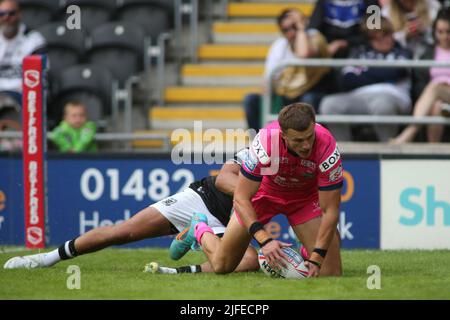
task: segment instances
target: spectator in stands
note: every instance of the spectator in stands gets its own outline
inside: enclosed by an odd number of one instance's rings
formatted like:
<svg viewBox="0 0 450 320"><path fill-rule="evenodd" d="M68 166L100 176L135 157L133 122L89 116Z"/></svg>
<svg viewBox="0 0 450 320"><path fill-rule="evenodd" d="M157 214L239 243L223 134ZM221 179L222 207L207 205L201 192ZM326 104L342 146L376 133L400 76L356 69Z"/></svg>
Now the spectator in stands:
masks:
<svg viewBox="0 0 450 320"><path fill-rule="evenodd" d="M86 108L82 103L75 101L67 102L64 108L64 119L49 135L50 140L57 146L59 151L76 153L83 152L93 152L97 151L97 146L94 140L96 132L96 126L94 122L88 121Z"/></svg>
<svg viewBox="0 0 450 320"><path fill-rule="evenodd" d="M421 117L429 115L436 116L441 115L450 116L450 68L432 68L430 69L416 69L414 78L416 79L413 92L416 96L420 95L414 107L414 116ZM450 61L450 8L440 10L433 24L433 33L435 41L435 46L429 46L421 59L440 61ZM409 125L392 141L395 145L413 141L420 129L420 125ZM441 125L429 125L427 129L427 137L429 142L440 142L445 128Z"/></svg>
<svg viewBox="0 0 450 320"><path fill-rule="evenodd" d="M420 57L424 52L426 46L432 44L433 40L431 28L432 22L435 18L437 13L441 6L441 4L436 0L392 0L383 7L382 14L392 22L394 29L394 38L412 51L415 58Z"/></svg>
<svg viewBox="0 0 450 320"><path fill-rule="evenodd" d="M411 111L410 82L408 70L401 68L387 68L355 67L343 67L341 81L348 92L331 95L324 98L320 106L320 114L349 114L388 115L407 114ZM364 21L361 27L369 44L359 46L351 50L350 57L356 59L372 59L392 61L411 58L411 52L396 42L393 36L393 28L389 20L381 17L381 29L369 29ZM329 128L337 140L348 141L352 139L350 125L330 125ZM393 125L375 127L379 141L387 141L395 135L398 129Z"/></svg>
<svg viewBox="0 0 450 320"><path fill-rule="evenodd" d="M301 12L296 9L285 9L276 20L283 36L277 39L271 46L265 62L265 82L269 80L269 76L276 66L278 64L284 61L297 58L324 58L332 56L335 53L328 46L326 40L321 33L315 30L306 30L307 23L307 19ZM320 100L325 94L329 93L330 87L330 83L327 79L328 68L319 68L287 67L275 76L275 80L273 80L273 87L276 94L275 98L280 98L281 102L279 105L287 105L298 101L302 101L317 107ZM244 100L244 106L248 123L250 129L259 130L261 123L260 124L262 98L260 94L248 94ZM263 91L266 90L264 85Z"/></svg>
<svg viewBox="0 0 450 320"><path fill-rule="evenodd" d="M14 0L0 0L0 110L11 107L19 112L21 104L22 80L22 62L25 57L32 54L43 53L45 45L45 40L41 34L37 32L27 30L26 26L21 21L21 13L18 3Z"/></svg>
<svg viewBox="0 0 450 320"><path fill-rule="evenodd" d="M365 19L367 12L367 8L372 5L378 5L378 0L353 0L349 1L335 0L318 0L311 16L308 28L320 31L326 38L330 47L336 53L332 56L336 58L346 58L349 53L349 48L362 43L364 39L359 27L360 23Z"/></svg>

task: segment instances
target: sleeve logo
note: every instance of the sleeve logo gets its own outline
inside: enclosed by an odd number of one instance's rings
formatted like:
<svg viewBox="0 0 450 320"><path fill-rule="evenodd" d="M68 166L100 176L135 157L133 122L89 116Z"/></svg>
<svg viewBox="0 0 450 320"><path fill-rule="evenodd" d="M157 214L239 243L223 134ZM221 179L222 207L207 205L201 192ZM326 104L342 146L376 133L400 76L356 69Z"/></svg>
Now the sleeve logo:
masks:
<svg viewBox="0 0 450 320"><path fill-rule="evenodd" d="M265 165L269 163L270 162L270 158L264 148L260 140L260 133L258 133L253 141L252 146L252 148L257 157L261 163L261 164Z"/></svg>
<svg viewBox="0 0 450 320"><path fill-rule="evenodd" d="M248 170L252 171L256 168L258 161L253 151L253 150L249 152L247 157L245 160L245 166Z"/></svg>
<svg viewBox="0 0 450 320"><path fill-rule="evenodd" d="M242 166L242 164L246 162L249 157L249 149L247 148L245 148L237 152L236 157L236 163Z"/></svg>
<svg viewBox="0 0 450 320"><path fill-rule="evenodd" d="M334 182L340 179L343 175L342 168L342 164L330 172L329 176L329 180L330 182Z"/></svg>
<svg viewBox="0 0 450 320"><path fill-rule="evenodd" d="M335 164L339 161L340 157L340 153L337 146L336 147L334 151L325 161L321 163L319 167L320 167L321 172L325 172L332 168L334 164Z"/></svg>

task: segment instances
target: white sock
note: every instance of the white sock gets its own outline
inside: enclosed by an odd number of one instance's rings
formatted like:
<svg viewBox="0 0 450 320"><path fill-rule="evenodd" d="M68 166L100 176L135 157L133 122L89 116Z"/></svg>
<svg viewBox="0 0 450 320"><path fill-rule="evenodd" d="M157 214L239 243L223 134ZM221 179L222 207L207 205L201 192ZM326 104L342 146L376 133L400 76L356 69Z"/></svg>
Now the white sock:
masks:
<svg viewBox="0 0 450 320"><path fill-rule="evenodd" d="M175 268L163 267L159 267L159 273L168 274L176 274L178 273L176 269Z"/></svg>
<svg viewBox="0 0 450 320"><path fill-rule="evenodd" d="M53 265L60 261L61 261L60 255L59 254L58 249L56 249L52 251L47 253L44 253L43 256L42 263L43 261L44 265L48 267Z"/></svg>

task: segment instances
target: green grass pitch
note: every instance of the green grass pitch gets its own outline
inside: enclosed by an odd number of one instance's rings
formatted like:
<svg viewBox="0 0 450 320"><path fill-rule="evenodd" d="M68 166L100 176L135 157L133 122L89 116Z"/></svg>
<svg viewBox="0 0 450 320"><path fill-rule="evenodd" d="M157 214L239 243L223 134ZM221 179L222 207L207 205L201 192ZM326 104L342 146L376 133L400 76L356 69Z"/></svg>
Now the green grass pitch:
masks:
<svg viewBox="0 0 450 320"><path fill-rule="evenodd" d="M27 254L32 252L6 252L0 248L0 299L148 299L167 300L176 299L199 300L253 299L290 300L323 299L450 299L450 251L390 251L342 250L344 273L343 277L296 280L272 279L259 272L223 275L207 274L156 275L143 272L144 264L156 260L162 265L179 266L189 264L198 264L204 261L202 252L191 252L183 260L175 262L169 260L167 249L109 249L62 262L49 269L21 270L4 270L2 266L12 256ZM368 289L367 284L369 276L368 267L372 265L378 265L381 271L381 289ZM81 270L80 289L67 289L67 281L72 274L67 273L69 265L77 265Z"/></svg>

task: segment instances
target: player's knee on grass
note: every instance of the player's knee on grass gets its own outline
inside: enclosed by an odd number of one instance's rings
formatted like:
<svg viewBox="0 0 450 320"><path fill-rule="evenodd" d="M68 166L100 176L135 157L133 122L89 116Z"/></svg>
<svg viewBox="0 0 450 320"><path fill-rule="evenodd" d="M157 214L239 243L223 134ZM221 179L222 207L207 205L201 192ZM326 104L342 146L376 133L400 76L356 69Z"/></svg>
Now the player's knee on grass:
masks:
<svg viewBox="0 0 450 320"><path fill-rule="evenodd" d="M340 251L341 243L341 237L339 231L336 232L328 250L328 253L326 257L323 266L322 264L321 276L342 276L342 268L341 249Z"/></svg>
<svg viewBox="0 0 450 320"><path fill-rule="evenodd" d="M337 266L335 267L329 268L325 270L321 271L320 275L323 276L328 276L337 277L342 276L342 268L339 267L341 266Z"/></svg>
<svg viewBox="0 0 450 320"><path fill-rule="evenodd" d="M328 260L332 257L326 257L329 258L325 260L323 266L322 264L322 269L320 273L321 276L341 276L342 274L342 265L340 257L340 255L336 256L333 255L333 260Z"/></svg>
<svg viewBox="0 0 450 320"><path fill-rule="evenodd" d="M214 272L217 274L225 274L233 272L236 268L238 266L230 261L227 261L227 259L223 257L219 257L221 258L216 258L212 264Z"/></svg>

